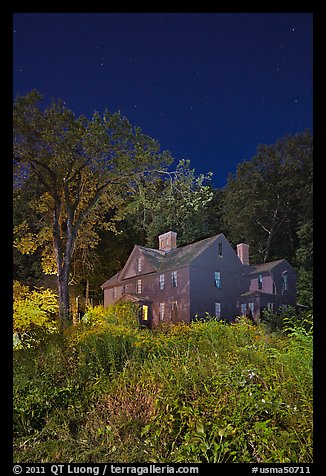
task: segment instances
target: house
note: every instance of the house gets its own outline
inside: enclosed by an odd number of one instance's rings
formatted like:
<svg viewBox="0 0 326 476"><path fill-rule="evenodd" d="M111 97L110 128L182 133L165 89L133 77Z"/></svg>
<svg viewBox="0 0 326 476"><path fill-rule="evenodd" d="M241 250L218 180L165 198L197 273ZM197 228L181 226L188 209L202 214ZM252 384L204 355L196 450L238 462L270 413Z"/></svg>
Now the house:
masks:
<svg viewBox="0 0 326 476"><path fill-rule="evenodd" d="M222 233L182 247L177 247L177 233L170 231L159 236L159 248L155 249L135 245L124 267L101 286L104 292L104 307L124 300L139 303L141 310L140 322L153 328L162 323L189 322L198 317L204 317L207 313L221 319L231 320L240 315L251 315L254 320L258 319L263 308L276 310L280 307L296 306L296 272L285 259L256 265L249 265L249 244L239 243L236 252Z"/></svg>

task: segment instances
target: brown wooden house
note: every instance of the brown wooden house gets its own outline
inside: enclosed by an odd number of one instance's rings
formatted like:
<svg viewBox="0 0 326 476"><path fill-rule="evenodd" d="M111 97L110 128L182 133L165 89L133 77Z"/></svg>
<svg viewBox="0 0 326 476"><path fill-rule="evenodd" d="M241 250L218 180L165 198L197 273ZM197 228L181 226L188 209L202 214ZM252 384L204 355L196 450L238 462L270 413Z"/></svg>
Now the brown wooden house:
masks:
<svg viewBox="0 0 326 476"><path fill-rule="evenodd" d="M240 315L251 315L255 320L259 318L262 309L267 308L277 310L280 306L296 306L296 272L285 259L257 265L249 265L249 245L242 243L237 246L237 253L231 246L225 236L221 234L181 247L177 248L177 235L173 230L159 236L159 249L153 249L135 245L123 269L112 277L101 286L104 291L104 307L122 301L131 301L139 303L141 308L140 322L151 327L164 323L188 322L199 317L205 317L206 313L222 319L231 320Z"/></svg>

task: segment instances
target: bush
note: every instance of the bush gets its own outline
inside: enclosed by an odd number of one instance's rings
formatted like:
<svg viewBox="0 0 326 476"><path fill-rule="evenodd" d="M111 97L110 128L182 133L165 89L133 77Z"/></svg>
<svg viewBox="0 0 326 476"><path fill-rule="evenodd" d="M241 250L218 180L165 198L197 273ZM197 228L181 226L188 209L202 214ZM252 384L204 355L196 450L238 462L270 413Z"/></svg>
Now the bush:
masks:
<svg viewBox="0 0 326 476"><path fill-rule="evenodd" d="M48 335L58 332L58 324L56 320L58 312L58 304L57 295L49 289L45 289L41 288L30 291L28 287L21 285L18 281L14 281L13 290L13 295L14 299L13 306L13 328L14 336L13 343L14 349L30 347L39 343Z"/></svg>
<svg viewBox="0 0 326 476"><path fill-rule="evenodd" d="M253 326L244 319L237 324L225 325L214 320L173 326L170 331L161 332L123 325L123 317L131 309L102 310L106 315L100 323L76 326L64 335L51 337L47 347L20 351L15 354L15 458L17 462L70 462L160 462L181 463L222 462L305 463L312 462L312 348L311 335L305 335L288 323L284 333L271 334L261 325Z"/></svg>
<svg viewBox="0 0 326 476"><path fill-rule="evenodd" d="M138 327L138 321L137 317L138 309L138 305L131 303L120 303L113 305L106 308L100 305L93 308L87 308L86 312L82 318L82 322L87 325L94 326L105 323L116 324L122 325L127 327L136 328Z"/></svg>

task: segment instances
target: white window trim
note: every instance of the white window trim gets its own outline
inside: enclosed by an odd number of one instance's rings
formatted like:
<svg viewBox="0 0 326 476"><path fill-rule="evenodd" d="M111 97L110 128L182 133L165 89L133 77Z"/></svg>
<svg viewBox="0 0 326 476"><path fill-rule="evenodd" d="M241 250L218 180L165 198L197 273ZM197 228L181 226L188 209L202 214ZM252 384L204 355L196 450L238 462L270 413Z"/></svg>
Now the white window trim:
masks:
<svg viewBox="0 0 326 476"><path fill-rule="evenodd" d="M172 271L171 274L171 283L172 287L177 287L178 285L178 275L177 271Z"/></svg>
<svg viewBox="0 0 326 476"><path fill-rule="evenodd" d="M136 292L137 294L141 294L142 292L142 280L140 279L138 279L136 285Z"/></svg>

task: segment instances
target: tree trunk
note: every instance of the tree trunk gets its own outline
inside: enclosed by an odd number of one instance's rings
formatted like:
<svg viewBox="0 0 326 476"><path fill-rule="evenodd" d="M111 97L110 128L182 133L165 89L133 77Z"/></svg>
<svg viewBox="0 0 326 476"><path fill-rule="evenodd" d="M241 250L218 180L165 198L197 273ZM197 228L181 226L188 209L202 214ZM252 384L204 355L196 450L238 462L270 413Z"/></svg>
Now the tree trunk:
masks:
<svg viewBox="0 0 326 476"><path fill-rule="evenodd" d="M89 300L89 280L87 280L86 283L85 300L85 304L86 308L88 307L90 303Z"/></svg>
<svg viewBox="0 0 326 476"><path fill-rule="evenodd" d="M69 308L70 310L69 293L69 275L72 251L73 247L73 237L72 233L67 234L67 240L65 248L65 254L63 251L63 243L61 237L60 223L59 218L61 209L61 205L58 199L53 216L53 238L55 255L57 264L58 286L59 317L60 329L65 329L71 322Z"/></svg>
<svg viewBox="0 0 326 476"><path fill-rule="evenodd" d="M65 329L70 324L69 301L69 292L68 277L68 273L66 273L64 268L59 274L58 279L59 308L59 313L60 325L61 329Z"/></svg>

